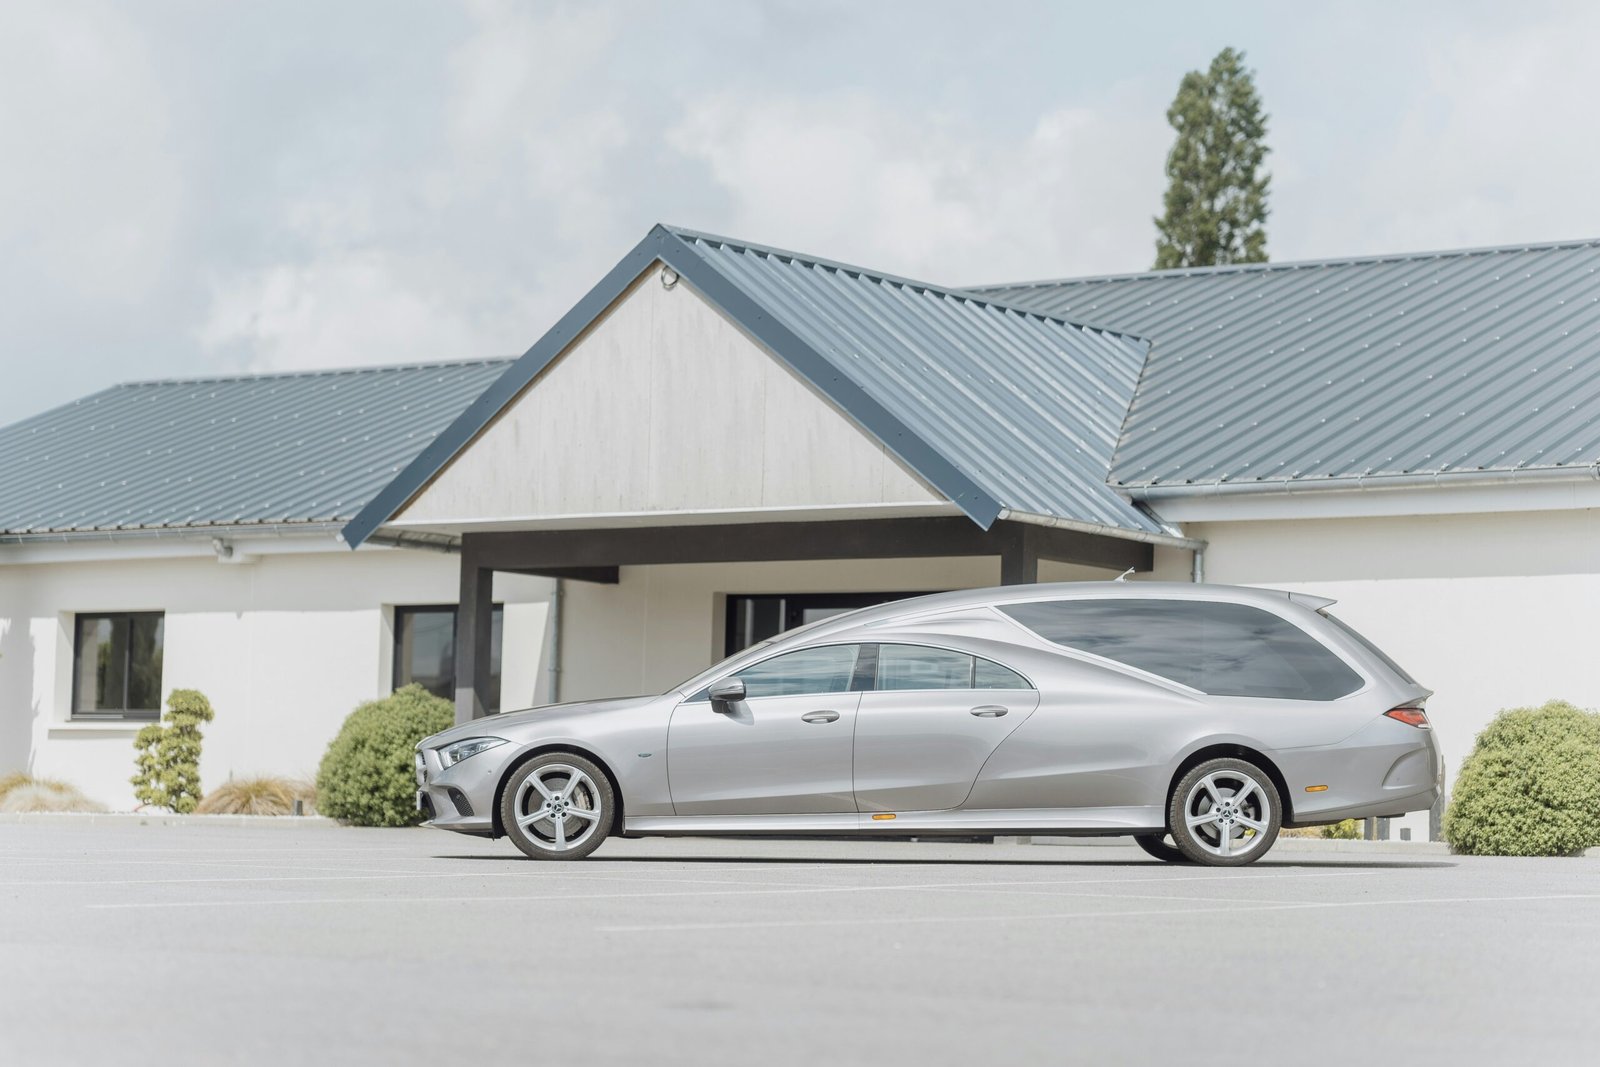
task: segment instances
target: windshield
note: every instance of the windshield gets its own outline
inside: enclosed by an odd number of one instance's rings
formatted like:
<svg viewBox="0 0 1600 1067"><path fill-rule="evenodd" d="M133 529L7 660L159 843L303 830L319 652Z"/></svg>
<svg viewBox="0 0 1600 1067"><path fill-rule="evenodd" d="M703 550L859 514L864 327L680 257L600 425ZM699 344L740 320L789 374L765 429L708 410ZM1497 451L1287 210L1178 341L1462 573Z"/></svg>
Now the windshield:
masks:
<svg viewBox="0 0 1600 1067"><path fill-rule="evenodd" d="M1326 610L1322 610L1317 613L1333 624L1344 634L1356 642L1407 683L1414 685L1418 684L1415 679L1396 662L1372 642L1352 627Z"/></svg>

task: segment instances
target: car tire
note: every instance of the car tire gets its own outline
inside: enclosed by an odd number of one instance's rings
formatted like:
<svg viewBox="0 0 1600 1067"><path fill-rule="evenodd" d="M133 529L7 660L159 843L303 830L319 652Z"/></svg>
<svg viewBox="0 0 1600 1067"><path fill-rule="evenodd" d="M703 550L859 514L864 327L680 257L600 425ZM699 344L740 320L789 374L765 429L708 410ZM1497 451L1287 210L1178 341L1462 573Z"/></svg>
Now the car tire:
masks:
<svg viewBox="0 0 1600 1067"><path fill-rule="evenodd" d="M1167 841L1165 834L1142 834L1134 836L1135 843L1150 856L1163 862L1185 864L1191 862L1188 856L1180 849Z"/></svg>
<svg viewBox="0 0 1600 1067"><path fill-rule="evenodd" d="M1232 757L1209 760L1189 770L1176 784L1169 799L1168 816L1173 841L1190 861L1209 866L1227 867L1242 866L1259 860L1273 846L1282 823L1282 801L1270 775L1253 762Z"/></svg>
<svg viewBox="0 0 1600 1067"><path fill-rule="evenodd" d="M593 761L569 752L545 753L519 766L507 781L502 795L500 816L505 833L526 856L539 860L579 860L591 854L608 836L616 809L616 799L608 777Z"/></svg>

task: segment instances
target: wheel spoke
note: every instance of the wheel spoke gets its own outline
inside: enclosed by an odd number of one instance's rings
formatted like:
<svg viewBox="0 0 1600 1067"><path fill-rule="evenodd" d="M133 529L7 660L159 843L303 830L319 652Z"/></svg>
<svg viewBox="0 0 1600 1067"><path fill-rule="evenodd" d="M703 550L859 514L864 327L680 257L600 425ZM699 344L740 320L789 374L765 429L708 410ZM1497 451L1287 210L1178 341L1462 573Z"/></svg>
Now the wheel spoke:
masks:
<svg viewBox="0 0 1600 1067"><path fill-rule="evenodd" d="M1260 834L1265 834L1267 829L1267 825L1265 821L1254 820L1241 815L1237 820L1239 824Z"/></svg>
<svg viewBox="0 0 1600 1067"><path fill-rule="evenodd" d="M583 819L590 822L596 822L599 818L599 813L593 810L574 807L567 808L567 814Z"/></svg>
<svg viewBox="0 0 1600 1067"><path fill-rule="evenodd" d="M549 811L548 805L544 805L535 811L527 814L521 817L517 820L520 827L526 829L534 823L549 816Z"/></svg>
<svg viewBox="0 0 1600 1067"><path fill-rule="evenodd" d="M553 821L555 836L554 845L559 850L564 850L567 846L567 841L565 829L565 817L554 819Z"/></svg>
<svg viewBox="0 0 1600 1067"><path fill-rule="evenodd" d="M566 785L563 789L560 795L564 800L570 800L578 786L585 781L584 776L577 772L573 772Z"/></svg>
<svg viewBox="0 0 1600 1067"><path fill-rule="evenodd" d="M1186 815L1186 819L1187 825L1191 828L1195 828L1203 825L1214 824L1217 819L1217 814L1215 810L1199 815L1192 814Z"/></svg>
<svg viewBox="0 0 1600 1067"><path fill-rule="evenodd" d="M534 774L526 780L547 802L555 798L555 794L542 780L538 774Z"/></svg>
<svg viewBox="0 0 1600 1067"><path fill-rule="evenodd" d="M1211 797L1214 805L1220 805L1224 799L1221 790L1216 781L1216 775L1209 775L1202 780L1201 784Z"/></svg>
<svg viewBox="0 0 1600 1067"><path fill-rule="evenodd" d="M1226 856L1231 855L1232 837L1232 828L1219 826L1219 851L1221 855Z"/></svg>
<svg viewBox="0 0 1600 1067"><path fill-rule="evenodd" d="M1234 793L1232 799L1236 805L1242 806L1246 798L1258 788L1256 783L1249 779L1242 779L1243 783L1239 789Z"/></svg>

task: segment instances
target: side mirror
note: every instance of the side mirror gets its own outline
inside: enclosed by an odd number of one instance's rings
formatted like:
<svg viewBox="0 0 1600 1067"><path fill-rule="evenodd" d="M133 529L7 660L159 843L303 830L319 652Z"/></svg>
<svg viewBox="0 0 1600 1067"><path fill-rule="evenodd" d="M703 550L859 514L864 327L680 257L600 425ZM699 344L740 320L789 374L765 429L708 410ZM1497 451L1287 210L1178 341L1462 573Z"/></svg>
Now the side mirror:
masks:
<svg viewBox="0 0 1600 1067"><path fill-rule="evenodd" d="M721 705L725 706L746 700L746 687L743 680L736 678L731 678L712 685L708 691L708 696L714 706Z"/></svg>

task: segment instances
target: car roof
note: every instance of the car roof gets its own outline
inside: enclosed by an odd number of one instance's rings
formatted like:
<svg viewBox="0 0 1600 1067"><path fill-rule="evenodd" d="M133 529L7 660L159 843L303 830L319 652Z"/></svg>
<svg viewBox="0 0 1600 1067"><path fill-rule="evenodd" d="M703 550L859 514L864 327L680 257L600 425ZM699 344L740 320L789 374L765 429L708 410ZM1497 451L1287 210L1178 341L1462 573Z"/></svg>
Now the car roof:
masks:
<svg viewBox="0 0 1600 1067"><path fill-rule="evenodd" d="M964 609L974 609L1041 600L1084 599L1166 600L1181 599L1246 604L1281 612L1287 600L1314 612L1334 603L1332 599L1290 591L1239 586L1165 581L1054 582L960 590L910 598L848 612L777 636L767 648L775 650L791 644L809 643L859 628L894 621L957 613Z"/></svg>

